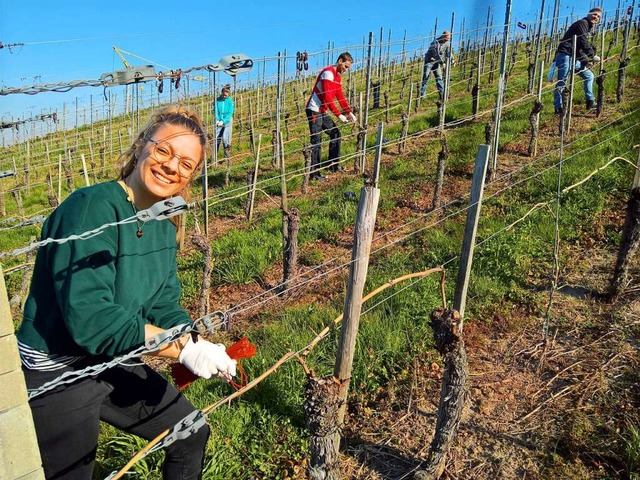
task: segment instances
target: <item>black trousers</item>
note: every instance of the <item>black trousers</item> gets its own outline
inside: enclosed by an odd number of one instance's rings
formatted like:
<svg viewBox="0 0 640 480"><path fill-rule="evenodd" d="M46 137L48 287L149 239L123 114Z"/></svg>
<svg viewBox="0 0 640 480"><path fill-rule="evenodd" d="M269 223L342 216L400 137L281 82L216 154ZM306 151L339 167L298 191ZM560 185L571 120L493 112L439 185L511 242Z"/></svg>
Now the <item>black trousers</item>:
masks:
<svg viewBox="0 0 640 480"><path fill-rule="evenodd" d="M312 175L317 174L320 168L327 167L331 167L338 164L338 160L340 156L341 140L341 132L336 126L329 113L318 113L306 108L306 114L308 119L310 132L310 141L312 149L311 166ZM330 137L328 159L326 162L321 162L321 144L323 131Z"/></svg>
<svg viewBox="0 0 640 480"><path fill-rule="evenodd" d="M33 416L46 479L91 480L97 447L100 419L122 430L150 440L177 423L195 409L186 398L154 370L143 364L132 366L116 366L94 377L86 378L45 393L29 401ZM175 441L165 449L166 454L163 469L163 479L170 480L201 478L204 451L210 432L206 424L195 433L182 440ZM34 389L68 371L85 367L87 363L50 372L23 369L28 389Z"/></svg>

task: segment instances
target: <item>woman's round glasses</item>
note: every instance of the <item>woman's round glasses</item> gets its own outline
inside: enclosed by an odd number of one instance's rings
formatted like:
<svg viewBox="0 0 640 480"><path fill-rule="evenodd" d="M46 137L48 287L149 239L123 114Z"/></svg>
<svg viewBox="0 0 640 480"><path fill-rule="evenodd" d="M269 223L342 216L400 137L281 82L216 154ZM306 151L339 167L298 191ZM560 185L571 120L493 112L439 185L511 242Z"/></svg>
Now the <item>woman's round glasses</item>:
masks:
<svg viewBox="0 0 640 480"><path fill-rule="evenodd" d="M165 163L170 161L174 158L178 158L178 174L184 178L190 178L194 172L197 166L197 162L193 159L176 154L171 144L165 141L159 141L152 139L147 140L152 144L151 151L151 155L158 163Z"/></svg>

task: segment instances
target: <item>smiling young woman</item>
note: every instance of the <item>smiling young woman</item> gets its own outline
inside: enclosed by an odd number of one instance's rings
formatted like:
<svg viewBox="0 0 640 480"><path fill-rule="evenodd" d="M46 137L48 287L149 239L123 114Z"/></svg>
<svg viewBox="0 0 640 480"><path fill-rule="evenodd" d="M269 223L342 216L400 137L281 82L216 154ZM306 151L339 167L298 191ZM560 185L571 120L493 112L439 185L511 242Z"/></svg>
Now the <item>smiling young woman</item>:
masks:
<svg viewBox="0 0 640 480"><path fill-rule="evenodd" d="M39 249L18 338L24 374L29 389L33 390L63 374L107 361L142 345L148 339L167 329L193 321L179 303L181 288L176 273L176 227L169 219L138 224L132 223L120 224L88 239L47 244ZM113 367L100 374L61 386L30 400L46 478L91 479L100 420L149 440L177 423L196 408L160 375L141 361ZM154 114L131 147L121 157L123 167L118 181L105 182L75 191L50 216L43 225L42 238L65 238L91 230L108 223L117 223L163 199L178 195L188 198L190 183L205 157L205 133L199 118L183 107L170 106ZM165 346L153 354L177 359L195 374L207 378L216 375L228 380L236 374L236 362L227 356L224 346L187 336ZM184 440L174 442L166 448L163 476L167 479L198 479L201 475L204 449L210 430L205 426Z"/></svg>

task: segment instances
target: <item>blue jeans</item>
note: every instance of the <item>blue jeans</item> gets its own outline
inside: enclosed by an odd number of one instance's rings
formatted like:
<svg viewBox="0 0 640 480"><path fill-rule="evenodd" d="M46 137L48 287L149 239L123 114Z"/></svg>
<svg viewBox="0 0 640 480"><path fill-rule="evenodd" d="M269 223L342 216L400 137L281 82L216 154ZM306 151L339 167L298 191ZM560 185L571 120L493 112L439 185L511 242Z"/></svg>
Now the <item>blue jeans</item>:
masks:
<svg viewBox="0 0 640 480"><path fill-rule="evenodd" d="M557 81L554 92L554 105L555 109L562 109L562 95L569 72L571 61L571 56L566 54L559 53L556 57L555 64L557 71ZM583 86L586 100L595 100L593 89L594 74L588 69L583 67L582 63L576 60L574 72L583 78Z"/></svg>
<svg viewBox="0 0 640 480"><path fill-rule="evenodd" d="M216 131L217 145L218 149L220 146L220 142L222 141L224 147L229 147L231 144L232 124L230 121L228 124L221 127L216 127Z"/></svg>
<svg viewBox="0 0 640 480"><path fill-rule="evenodd" d="M425 97L427 90L427 85L429 77L432 71L436 80L436 85L439 92L442 95L444 91L444 84L443 79L440 68L440 61L435 61L429 62L425 56L423 69L422 82L421 87L420 96Z"/></svg>

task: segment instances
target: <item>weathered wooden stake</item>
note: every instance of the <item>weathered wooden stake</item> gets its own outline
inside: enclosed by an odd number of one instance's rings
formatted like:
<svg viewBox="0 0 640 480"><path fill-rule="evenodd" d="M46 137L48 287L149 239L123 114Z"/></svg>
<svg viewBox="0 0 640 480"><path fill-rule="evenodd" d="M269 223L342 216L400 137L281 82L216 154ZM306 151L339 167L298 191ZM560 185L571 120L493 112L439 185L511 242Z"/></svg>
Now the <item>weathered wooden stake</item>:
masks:
<svg viewBox="0 0 640 480"><path fill-rule="evenodd" d="M414 474L414 480L438 480L444 471L447 452L458 431L463 409L468 397L468 378L469 374L468 363L462 335L461 325L462 319L459 313L455 310L445 310L441 308L431 314L431 324L433 329L436 348L443 357L444 368L442 386L437 417L436 430L430 447L428 459L423 467Z"/></svg>
<svg viewBox="0 0 640 480"><path fill-rule="evenodd" d="M565 134L568 134L570 132L570 128L572 112L573 99L575 79L576 50L577 48L577 38L574 34L573 39L573 51L571 61L570 74L570 84L568 96L568 105L563 104L563 108L566 109L566 115ZM565 85L565 91L566 89L566 83Z"/></svg>
<svg viewBox="0 0 640 480"><path fill-rule="evenodd" d="M203 254L203 280L198 301L198 312L200 317L208 314L210 309L209 304L209 294L211 286L211 275L213 268L213 257L211 245L206 235L202 234L198 223L196 219L195 230L191 237L193 245Z"/></svg>
<svg viewBox="0 0 640 480"><path fill-rule="evenodd" d="M432 210L436 209L439 201L443 186L446 164L449 154L448 146L445 132L441 129L440 134L440 138L442 147L440 152L438 154L438 159L436 177L436 181L432 203Z"/></svg>
<svg viewBox="0 0 640 480"><path fill-rule="evenodd" d="M497 165L499 141L501 116L506 86L505 69L508 50L508 44L512 4L511 0L507 0L504 27L500 73L494 118L495 123L491 147L492 160L490 169L491 179L495 178L497 171Z"/></svg>
<svg viewBox="0 0 640 480"><path fill-rule="evenodd" d="M298 248L298 235L300 215L298 209L295 207L283 212L283 221L286 227L286 233L283 244L283 279L279 290L281 293L288 289L292 278L297 274Z"/></svg>
<svg viewBox="0 0 640 480"><path fill-rule="evenodd" d="M334 377L338 380L341 386L340 391L341 397L346 400L355 351L356 338L359 325L363 291L368 268L369 256L374 229L380 192L378 188L383 132L383 124L379 123L378 134L373 175L369 184L365 185L361 191L357 218L354 233L354 242L351 260L351 264L343 317L343 323L334 373ZM344 420L345 408L344 404L338 413L338 420L341 425Z"/></svg>
<svg viewBox="0 0 640 480"><path fill-rule="evenodd" d="M613 276L610 282L609 296L611 301L616 300L624 291L628 286L632 279L629 270L633 259L638 253L640 246L640 150L629 200L627 205L627 209L620 247L617 258Z"/></svg>
<svg viewBox="0 0 640 480"><path fill-rule="evenodd" d="M88 173L86 161L84 154L81 154L81 160L85 182L86 186L90 186L89 176Z"/></svg>
<svg viewBox="0 0 640 480"><path fill-rule="evenodd" d="M408 115L406 112L402 112L401 117L402 127L400 140L398 144L398 152L399 154L403 153L406 145L406 140L408 132Z"/></svg>
<svg viewBox="0 0 640 480"><path fill-rule="evenodd" d="M366 88L365 91L365 100L364 113L361 115L363 119L362 125L364 130L364 137L362 141L362 149L360 157L360 162L359 169L360 173L364 173L366 166L366 146L367 142L366 140L369 117L369 107L371 84L371 73L373 65L372 51L373 43L373 33L369 31L369 40L367 54Z"/></svg>
<svg viewBox="0 0 640 480"><path fill-rule="evenodd" d="M603 26L601 37L601 59L600 63L599 74L596 78L597 91L596 96L596 117L599 117L603 111L604 103L604 83L605 77L604 60L605 30Z"/></svg>
<svg viewBox="0 0 640 480"><path fill-rule="evenodd" d="M256 151L256 158L253 172L252 173L252 177L248 199L247 219L250 223L252 220L254 207L256 186L257 182L257 178L260 156L260 150L261 144L262 134L258 134L258 143Z"/></svg>
<svg viewBox="0 0 640 480"><path fill-rule="evenodd" d="M540 78L537 93L537 97L530 115L531 137L528 151L529 157L535 157L537 150L537 142L539 130L539 126L540 114L543 109L542 98L542 90L544 71L544 60L540 67Z"/></svg>
<svg viewBox="0 0 640 480"><path fill-rule="evenodd" d="M618 104L622 101L624 94L624 86L626 78L626 69L630 59L628 56L628 51L629 37L633 22L633 15L635 7L635 0L633 1L629 11L624 34L623 47L620 56L620 61L618 69L618 80L616 92L616 96Z"/></svg>
<svg viewBox="0 0 640 480"><path fill-rule="evenodd" d="M310 145L305 144L302 150L304 161L304 173L301 188L301 192L305 195L307 192L307 188L309 183L309 179L311 171L311 158L312 154Z"/></svg>
<svg viewBox="0 0 640 480"><path fill-rule="evenodd" d="M58 173L57 198L58 204L61 203L61 199L62 179L62 154L58 154Z"/></svg>
<svg viewBox="0 0 640 480"><path fill-rule="evenodd" d="M534 80L536 77L537 70L540 50L540 46L542 34L542 28L544 16L545 0L542 0L541 4L539 20L536 35L535 42L536 40L534 59L533 63L534 71L532 77ZM543 72L544 70L544 62L540 67ZM531 92L533 88L533 81L532 79L531 85Z"/></svg>
<svg viewBox="0 0 640 480"><path fill-rule="evenodd" d="M19 188L16 188L12 190L17 207L19 216L24 219L25 218L22 199Z"/></svg>
<svg viewBox="0 0 640 480"><path fill-rule="evenodd" d="M468 285L470 276L477 229L485 182L489 155L489 149L488 145L479 145L475 161L471 190L464 235L453 306L454 310L458 311L461 317L460 328L462 331Z"/></svg>
<svg viewBox="0 0 640 480"><path fill-rule="evenodd" d="M354 242L351 259L348 286L345 301L340 343L333 377L323 380L314 379L308 376L307 393L304 406L307 422L312 433L311 448L311 458L309 464L309 474L312 480L340 480L338 457L340 438L340 430L344 424L345 408L352 368L361 311L364 285L366 278L380 192L378 185L383 132L383 123L379 124L373 175L367 184L361 190L357 217L354 234Z"/></svg>

